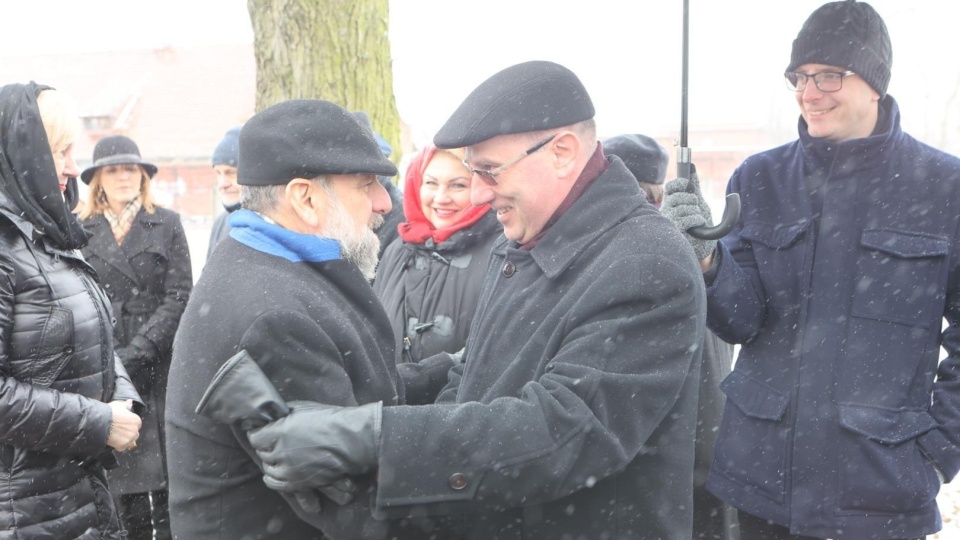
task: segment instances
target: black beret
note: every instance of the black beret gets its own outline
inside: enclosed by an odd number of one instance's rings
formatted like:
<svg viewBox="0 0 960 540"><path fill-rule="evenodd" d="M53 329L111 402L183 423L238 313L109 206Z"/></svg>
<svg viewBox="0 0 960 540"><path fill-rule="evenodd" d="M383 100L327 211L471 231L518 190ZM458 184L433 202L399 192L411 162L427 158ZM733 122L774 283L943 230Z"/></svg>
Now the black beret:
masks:
<svg viewBox="0 0 960 540"><path fill-rule="evenodd" d="M126 164L136 164L142 166L150 178L154 177L158 170L157 166L142 159L138 146L132 139L123 135L113 135L101 139L94 147L93 164L81 173L81 179L85 184L89 184L97 170L107 165Z"/></svg>
<svg viewBox="0 0 960 540"><path fill-rule="evenodd" d="M595 110L589 95L581 82L573 72L562 66L548 61L531 61L509 67L495 74L479 85L456 110L434 137L434 144L439 148L446 149L470 146L500 135L531 132L571 125L594 117Z"/></svg>
<svg viewBox="0 0 960 540"><path fill-rule="evenodd" d="M608 138L602 143L605 154L618 156L638 181L650 184L662 184L666 176L669 159L667 151L653 138L640 134L625 134Z"/></svg>
<svg viewBox="0 0 960 540"><path fill-rule="evenodd" d="M285 101L264 109L249 119L242 128L239 137L238 185L284 185L294 178L312 178L326 174L369 174L392 176L397 174L397 167L383 155L370 130L363 126L353 114L334 103L320 100L300 99Z"/></svg>

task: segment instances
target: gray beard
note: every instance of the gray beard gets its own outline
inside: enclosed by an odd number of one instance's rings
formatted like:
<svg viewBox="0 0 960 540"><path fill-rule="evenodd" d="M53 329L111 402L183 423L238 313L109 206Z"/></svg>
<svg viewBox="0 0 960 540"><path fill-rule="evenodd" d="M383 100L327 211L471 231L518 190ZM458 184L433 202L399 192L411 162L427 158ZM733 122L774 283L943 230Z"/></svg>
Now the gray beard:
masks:
<svg viewBox="0 0 960 540"><path fill-rule="evenodd" d="M380 239L373 230L383 224L384 218L379 214L374 214L369 223L358 226L342 203L335 198L331 198L328 207L328 213L323 233L321 237L333 239L340 243L341 251L341 258L355 264L367 280L373 280L376 274L380 244Z"/></svg>

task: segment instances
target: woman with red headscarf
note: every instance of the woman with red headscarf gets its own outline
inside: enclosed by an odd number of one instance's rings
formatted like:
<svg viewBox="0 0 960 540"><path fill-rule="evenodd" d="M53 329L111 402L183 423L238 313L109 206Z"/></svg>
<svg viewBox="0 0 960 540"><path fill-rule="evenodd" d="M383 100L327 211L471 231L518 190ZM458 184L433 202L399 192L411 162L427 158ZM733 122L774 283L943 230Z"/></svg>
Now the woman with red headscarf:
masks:
<svg viewBox="0 0 960 540"><path fill-rule="evenodd" d="M374 288L391 319L394 332L402 341L403 361L417 361L441 352L455 353L464 347L476 307L492 244L502 230L488 204L476 207L470 203L471 174L463 164L462 150L442 150L428 145L413 158L406 172L403 209L407 221L398 226L400 237L387 248L380 263Z"/></svg>

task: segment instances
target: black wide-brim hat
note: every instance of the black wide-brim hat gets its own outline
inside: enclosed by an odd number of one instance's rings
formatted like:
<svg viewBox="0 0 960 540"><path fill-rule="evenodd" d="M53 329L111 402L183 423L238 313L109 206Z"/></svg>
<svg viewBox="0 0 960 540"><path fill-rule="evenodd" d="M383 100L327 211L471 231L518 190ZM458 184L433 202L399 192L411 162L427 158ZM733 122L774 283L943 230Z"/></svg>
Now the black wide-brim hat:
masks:
<svg viewBox="0 0 960 540"><path fill-rule="evenodd" d="M154 177L158 169L154 164L144 161L141 157L139 149L135 142L128 137L121 135L115 135L101 139L95 146L92 165L84 170L81 174L81 179L85 184L89 183L98 169L107 165L126 164L137 164L144 168L150 178Z"/></svg>

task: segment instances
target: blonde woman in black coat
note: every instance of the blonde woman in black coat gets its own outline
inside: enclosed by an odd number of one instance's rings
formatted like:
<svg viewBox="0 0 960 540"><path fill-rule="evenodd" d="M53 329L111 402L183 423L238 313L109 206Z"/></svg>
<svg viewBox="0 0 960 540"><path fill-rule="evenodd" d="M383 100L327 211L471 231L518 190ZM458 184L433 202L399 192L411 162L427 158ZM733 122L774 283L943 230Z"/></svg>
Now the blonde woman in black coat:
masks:
<svg viewBox="0 0 960 540"><path fill-rule="evenodd" d="M147 406L139 449L120 460L120 467L111 472L111 484L119 498L122 518L131 540L170 539L163 425L166 384L174 335L192 287L191 263L186 239L178 213L155 206L150 191L150 180L157 171L156 165L142 161L137 144L126 136L118 135L101 139L94 151L94 164L82 172L81 179L89 185L88 201L79 217L93 236L82 252L100 276L104 288L112 303L115 319L114 335L118 353Z"/></svg>
<svg viewBox="0 0 960 540"><path fill-rule="evenodd" d="M28 540L41 538L119 540L123 534L103 470L117 463L113 452L125 452L136 447L141 420L130 408L141 409L140 399L114 352L111 338L109 305L92 270L78 251L88 240L70 210L76 202L76 176L79 171L71 155L80 124L68 101L56 90L32 83L0 86L0 480L0 537Z"/></svg>

